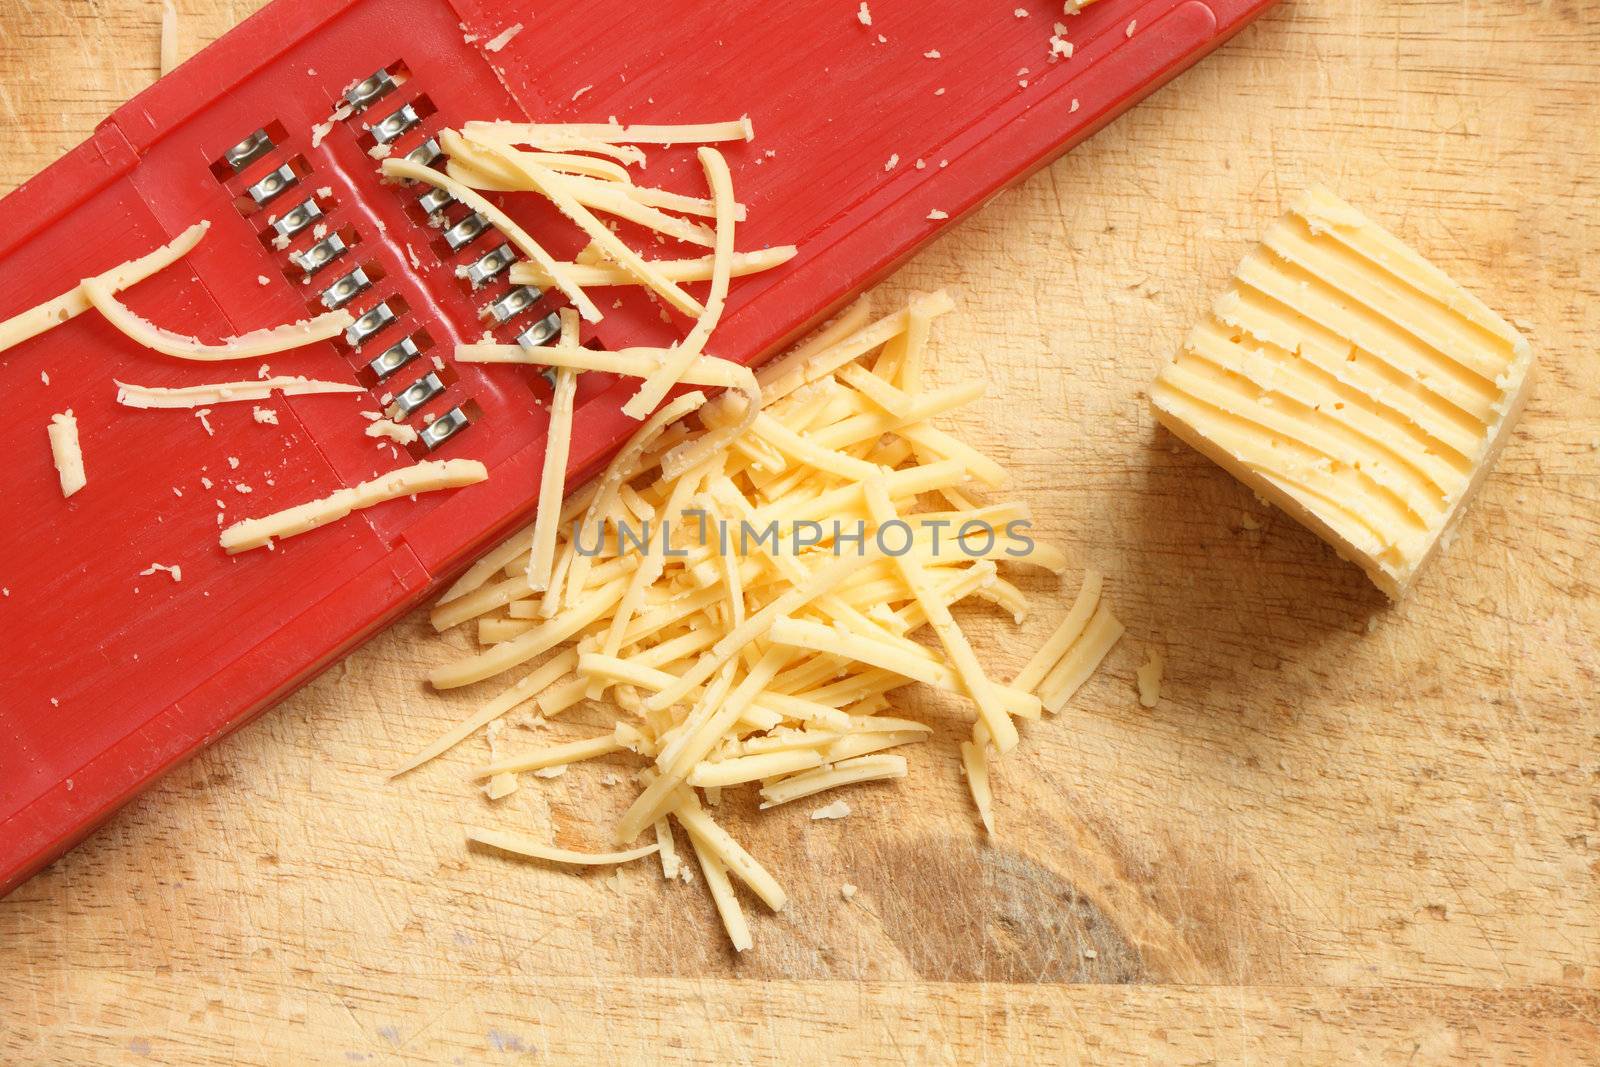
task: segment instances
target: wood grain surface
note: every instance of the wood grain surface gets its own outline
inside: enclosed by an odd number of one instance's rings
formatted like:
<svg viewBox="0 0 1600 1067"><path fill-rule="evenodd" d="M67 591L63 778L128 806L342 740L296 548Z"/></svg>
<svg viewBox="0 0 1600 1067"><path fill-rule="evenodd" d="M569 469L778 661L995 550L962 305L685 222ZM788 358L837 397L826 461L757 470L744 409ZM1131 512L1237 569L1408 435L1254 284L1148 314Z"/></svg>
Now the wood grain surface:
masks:
<svg viewBox="0 0 1600 1067"><path fill-rule="evenodd" d="M986 377L991 390L959 427L1009 466L1044 535L1103 572L1129 635L1065 715L1032 726L998 771L997 837L983 838L958 769L965 710L928 701L915 710L939 726L903 783L855 789L849 819L813 823L807 806L758 816L730 793L722 815L792 891L788 912L772 917L750 901L757 948L734 959L701 884L665 886L647 865L581 876L466 849L463 824L517 827L577 847L598 844L630 788L605 783L624 763L578 768L491 805L462 775L486 755L481 738L393 785L376 773L463 713L470 699L428 695L416 679L455 650L413 615L252 726L169 777L68 856L0 903L0 1060L6 1063L505 1062L570 1058L910 1062L1596 1062L1600 1055L1600 604L1593 572L1600 554L1600 282L1600 16L1591 0L1286 2L1215 56L923 253L885 288L955 286L962 306L936 333L936 378ZM1262 227L1301 187L1318 178L1387 223L1532 335L1542 363L1531 407L1453 545L1393 609L1356 570L1152 424L1145 386ZM159 5L131 0L0 0L0 189L40 169L156 73ZM1039 610L1020 630L992 614L967 616L1002 676L1052 623L1076 581L1030 583ZM189 54L258 6L253 0L179 0L181 52ZM1169 663L1159 705L1138 706L1132 671L1154 647Z"/></svg>

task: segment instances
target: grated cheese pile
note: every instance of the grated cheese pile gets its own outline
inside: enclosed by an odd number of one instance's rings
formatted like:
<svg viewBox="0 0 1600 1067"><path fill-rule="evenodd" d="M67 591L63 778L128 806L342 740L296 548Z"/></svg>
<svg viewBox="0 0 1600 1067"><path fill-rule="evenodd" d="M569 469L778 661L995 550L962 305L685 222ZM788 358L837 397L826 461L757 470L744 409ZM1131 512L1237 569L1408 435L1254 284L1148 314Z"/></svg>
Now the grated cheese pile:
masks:
<svg viewBox="0 0 1600 1067"><path fill-rule="evenodd" d="M439 600L430 617L437 630L471 627L480 650L435 669L429 680L439 690L504 678L506 688L392 772L405 774L530 701L546 719L593 700L615 714L610 732L495 757L472 773L480 781L561 767L620 752L637 759L638 795L607 836L618 851L586 856L502 831L472 829L467 838L504 851L564 863L611 863L658 853L666 878L678 874L671 823L683 829L735 950L754 943L735 882L776 911L788 898L771 872L712 817L708 807L724 788L757 789L764 809L827 793L819 819L850 811L839 790L858 783L904 778L909 769L901 748L929 738L930 726L906 717L901 693L915 680L966 699L975 721L961 754L979 816L992 829L992 762L1018 743L1017 721L1060 710L1122 633L1092 572L1059 627L1015 679L995 678L951 611L975 599L991 602L1021 622L1030 605L1004 572L1017 565L1065 571L1062 553L1025 537L1029 511L1022 502L979 503L974 487L1002 487L1006 474L997 462L933 424L935 419L982 396L981 381L934 386L925 368L930 327L953 303L937 291L873 321L865 298L760 375L758 401L732 389L711 401L699 389L680 395L645 422L601 475L565 502L556 521L535 522L483 558ZM487 357L650 378L664 365L659 351L599 352L574 345L575 315L561 344L516 354L491 345L463 346L458 358ZM731 385L731 364L697 355L681 378L689 386ZM541 537L548 538L549 570L541 571Z"/></svg>

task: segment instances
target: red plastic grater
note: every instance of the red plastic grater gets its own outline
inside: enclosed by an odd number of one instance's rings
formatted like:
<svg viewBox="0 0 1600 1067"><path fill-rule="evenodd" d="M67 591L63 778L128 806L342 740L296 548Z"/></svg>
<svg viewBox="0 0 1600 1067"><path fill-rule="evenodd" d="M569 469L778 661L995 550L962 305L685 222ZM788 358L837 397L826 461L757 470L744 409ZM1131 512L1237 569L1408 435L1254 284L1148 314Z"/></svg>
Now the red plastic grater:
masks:
<svg viewBox="0 0 1600 1067"><path fill-rule="evenodd" d="M92 312L0 356L0 386L16 445L0 487L0 895L65 850L168 768L266 709L417 602L531 513L542 458L547 384L529 368L455 366L452 345L491 328L501 340L548 341L555 304L505 281L505 243L457 204L377 181L373 144L429 160L438 128L474 118L658 122L754 118L756 141L724 146L750 220L737 233L740 249L794 242L800 255L780 270L736 280L713 352L751 363L781 347L907 257L942 227L930 210L958 218L1083 138L1236 32L1273 0L1106 0L1063 20L1057 0L880 0L821 4L600 0L556 7L495 0L277 0L111 116L90 139L0 203L0 318L60 293L84 276L148 251L202 217L214 228L188 260L127 293L131 307L163 325L211 339L348 305L362 336L270 358L271 373L360 381L370 393L215 405L204 421L189 411L137 411L115 406L113 380L165 386L254 377L258 364L189 365L135 348ZM362 435L358 410L386 407L390 392L440 456L479 458L492 474L482 485L378 506L268 550L228 557L217 546L218 525L322 496L410 460ZM618 410L636 384L583 376L568 480L588 477L634 426ZM669 342L683 332L637 290L611 290L590 338L608 347ZM60 498L44 430L51 414L72 409L78 418L90 485L68 501ZM532 197L517 197L509 210L556 253L570 258L584 241ZM645 179L703 196L691 152L655 152ZM1066 21L1072 57L1051 59L1052 23ZM355 113L314 134L343 101ZM276 412L277 425L255 421L253 405ZM181 566L178 582L151 564Z"/></svg>

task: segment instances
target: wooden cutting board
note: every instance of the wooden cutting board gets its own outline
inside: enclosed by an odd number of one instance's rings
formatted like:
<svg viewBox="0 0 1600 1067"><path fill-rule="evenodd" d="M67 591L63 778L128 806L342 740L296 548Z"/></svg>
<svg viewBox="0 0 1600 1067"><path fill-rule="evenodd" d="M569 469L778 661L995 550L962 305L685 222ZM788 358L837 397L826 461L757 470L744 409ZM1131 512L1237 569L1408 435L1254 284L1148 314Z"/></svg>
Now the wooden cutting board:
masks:
<svg viewBox="0 0 1600 1067"><path fill-rule="evenodd" d="M741 1061L785 1055L916 1063L1077 1059L1384 1061L1583 1059L1600 1047L1600 597L1600 404L1594 360L1599 331L1600 25L1584 3L1443 4L1288 1L1222 51L907 265L883 295L949 284L962 300L936 336L938 380L983 376L991 389L959 428L1008 465L1043 534L1102 571L1130 634L1067 714L1033 726L998 774L998 835L986 841L967 800L954 747L966 714L958 705L914 704L939 729L902 784L854 790L849 819L813 823L806 807L757 817L731 795L720 813L792 891L787 915L753 914L757 949L735 960L700 884L665 886L650 866L580 876L465 850L463 824L513 827L581 846L626 800L602 767L580 768L491 805L461 775L486 754L481 739L394 785L377 774L468 707L424 692L417 676L454 652L414 615L258 722L173 775L63 860L0 903L0 1062L496 1062L625 1055ZM1265 223L1303 186L1319 178L1388 224L1530 333L1542 355L1534 402L1452 547L1397 609L1316 541L1152 424L1145 386ZM126 0L0 1L0 189L36 172L155 74L160 5ZM1000 675L1016 667L1076 587L1031 579L1036 613L1022 628L982 613L968 618ZM255 0L179 0L181 50L191 52L257 7ZM1132 672L1153 648L1169 662L1159 705L1139 707ZM1054 2L1020 0L1040 23L1042 55Z"/></svg>

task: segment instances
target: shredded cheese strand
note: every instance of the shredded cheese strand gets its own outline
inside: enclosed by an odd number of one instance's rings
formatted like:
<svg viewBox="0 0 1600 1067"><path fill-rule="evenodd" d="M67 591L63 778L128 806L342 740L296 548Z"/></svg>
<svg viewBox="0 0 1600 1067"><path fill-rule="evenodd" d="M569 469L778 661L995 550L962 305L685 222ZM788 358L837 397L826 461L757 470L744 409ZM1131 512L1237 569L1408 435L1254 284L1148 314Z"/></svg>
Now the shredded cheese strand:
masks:
<svg viewBox="0 0 1600 1067"><path fill-rule="evenodd" d="M654 854L660 848L656 843L628 850L599 853L584 853L548 845L523 835L501 831L474 828L467 831L466 840L514 854L564 864L587 866L622 864Z"/></svg>
<svg viewBox="0 0 1600 1067"><path fill-rule="evenodd" d="M89 310L92 306L83 292L81 284L53 299L0 322L0 353L59 325ZM202 221L187 228L170 242L137 259L129 261L99 275L114 291L120 291L148 278L176 262L197 246L209 229L210 221Z"/></svg>
<svg viewBox="0 0 1600 1067"><path fill-rule="evenodd" d="M644 259L620 239L573 196L567 184L569 180L554 172L509 155L496 155L497 159L514 171L529 188L545 197L563 214L587 234L602 254L635 277L682 313L692 316L703 315L706 309L675 283L657 274Z"/></svg>
<svg viewBox="0 0 1600 1067"><path fill-rule="evenodd" d="M618 286L640 284L636 277L619 266L606 263L599 264L565 263L557 264L574 283L587 287ZM773 269L786 263L798 253L793 244L732 254L729 264L731 277L742 277ZM673 282L692 282L709 280L712 276L714 256L706 256L690 259L648 260L652 269L662 277ZM510 267L510 279L515 284L543 284L547 279L531 264L519 261Z"/></svg>
<svg viewBox="0 0 1600 1067"><path fill-rule="evenodd" d="M177 388L143 386L115 381L117 403L126 407L142 409L183 409L232 402L255 401L269 398L275 390L285 396L365 392L361 386L295 377L278 376L264 379L224 382Z"/></svg>
<svg viewBox="0 0 1600 1067"><path fill-rule="evenodd" d="M482 215L528 258L540 267L577 309L586 321L597 322L602 318L601 313L584 291L567 279L556 262L538 242L501 210L475 191L436 170L402 158L388 158L381 163L382 172L389 177L416 180L445 191L473 211Z"/></svg>
<svg viewBox="0 0 1600 1067"><path fill-rule="evenodd" d="M615 122L583 124L543 124L500 121L473 121L466 124L462 131L477 140L488 139L513 144L549 145L571 140L587 140L618 144L684 145L741 140L747 142L754 139L754 126L748 115L735 120L699 124L623 125Z"/></svg>
<svg viewBox="0 0 1600 1067"><path fill-rule="evenodd" d="M258 358L300 348L341 335L355 320L343 309L319 315L311 320L287 324L226 339L218 345L208 345L157 326L134 313L118 300L110 283L102 278L85 279L81 286L84 296L111 324L130 339L146 348L171 357L196 361L232 361Z"/></svg>
<svg viewBox="0 0 1600 1067"><path fill-rule="evenodd" d="M672 350L657 373L646 379L638 391L623 407L623 412L631 418L641 419L658 406L701 352L720 318L728 291L735 236L732 181L724 156L712 148L701 148L698 153L716 208L716 244L714 252L711 291L702 313L683 342Z"/></svg>
<svg viewBox="0 0 1600 1067"><path fill-rule="evenodd" d="M351 513L390 500L419 493L459 487L486 480L488 474L483 464L475 460L453 459L444 461L425 461L393 471L353 487L338 490L326 497L264 516L234 523L223 530L220 539L221 546L230 554L268 545L274 540L296 536L340 519Z"/></svg>
<svg viewBox="0 0 1600 1067"><path fill-rule="evenodd" d="M561 509L560 504L569 456L577 380L577 371L567 368L558 368L555 375L535 523L531 539L527 583L532 592L541 592L548 587L552 575ZM570 309L562 309L560 349L567 352L579 350L577 315Z"/></svg>

